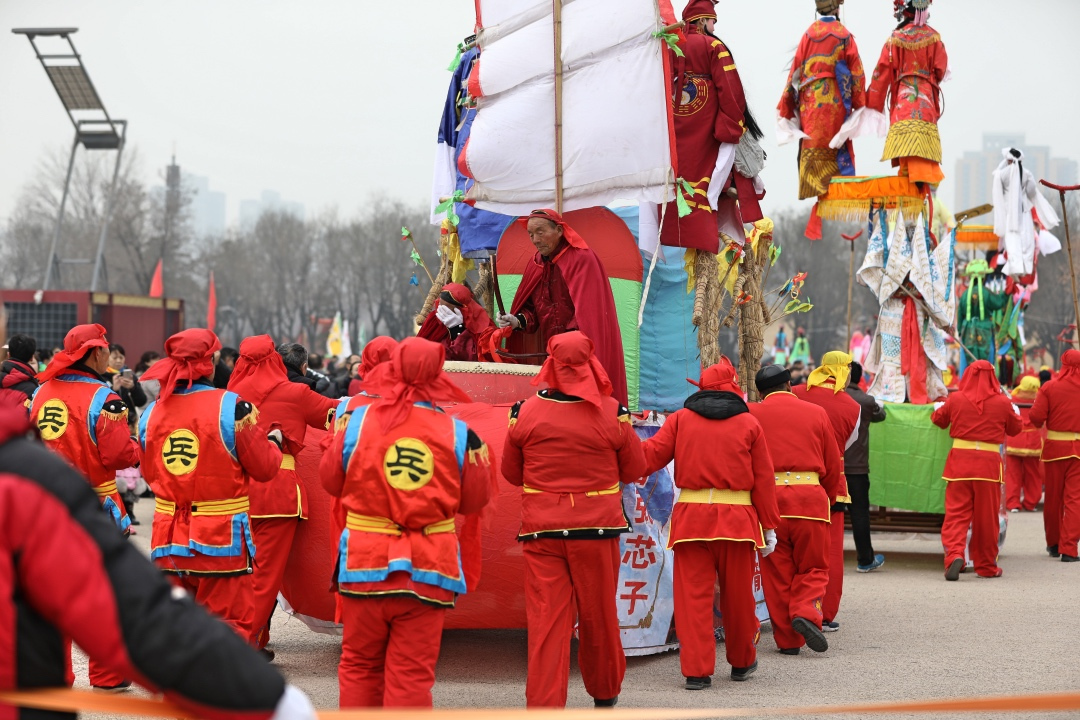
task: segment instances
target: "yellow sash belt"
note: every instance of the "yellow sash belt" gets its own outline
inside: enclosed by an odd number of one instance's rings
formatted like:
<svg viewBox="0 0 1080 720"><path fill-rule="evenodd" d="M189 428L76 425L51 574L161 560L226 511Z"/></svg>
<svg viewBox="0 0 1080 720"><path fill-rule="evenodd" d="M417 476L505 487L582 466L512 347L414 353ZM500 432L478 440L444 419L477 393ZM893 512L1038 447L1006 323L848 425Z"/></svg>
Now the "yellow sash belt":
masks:
<svg viewBox="0 0 1080 720"><path fill-rule="evenodd" d="M406 530L388 518L362 515L349 511L346 518L346 526L349 530L397 536L402 536ZM455 520L451 517L427 526L423 528L423 535L455 532Z"/></svg>
<svg viewBox="0 0 1080 720"><path fill-rule="evenodd" d="M682 489L678 498L677 503L736 505L748 506L752 505L751 492L747 490L735 490L723 488L710 488L708 489Z"/></svg>
<svg viewBox="0 0 1080 720"><path fill-rule="evenodd" d="M203 516L228 516L249 512L249 498L245 496L239 498L220 500L212 500L196 501L191 504L191 514ZM176 503L157 497L155 497L155 511L170 515L175 515L176 509Z"/></svg>
<svg viewBox="0 0 1080 720"><path fill-rule="evenodd" d="M1052 431L1048 431L1047 434L1046 439L1056 441L1080 441L1080 433L1074 432Z"/></svg>
<svg viewBox="0 0 1080 720"><path fill-rule="evenodd" d="M1000 454L1000 445L983 441L973 441L961 439L953 439L952 449L964 449L991 452Z"/></svg>
<svg viewBox="0 0 1080 720"><path fill-rule="evenodd" d="M93 486L93 489L98 496L103 498L119 491L115 480L112 480L97 486Z"/></svg>
<svg viewBox="0 0 1080 720"><path fill-rule="evenodd" d="M786 471L775 475L775 480L777 485L820 485L819 473L807 471Z"/></svg>
<svg viewBox="0 0 1080 720"><path fill-rule="evenodd" d="M588 497L612 495L621 493L621 488L618 482L612 486L603 490L589 491L582 493L562 493L556 492L551 494L583 494ZM532 488L528 486L524 486L523 491L528 494L540 494L548 491Z"/></svg>
<svg viewBox="0 0 1080 720"><path fill-rule="evenodd" d="M290 454L283 454L280 466L280 469L295 470L295 457Z"/></svg>

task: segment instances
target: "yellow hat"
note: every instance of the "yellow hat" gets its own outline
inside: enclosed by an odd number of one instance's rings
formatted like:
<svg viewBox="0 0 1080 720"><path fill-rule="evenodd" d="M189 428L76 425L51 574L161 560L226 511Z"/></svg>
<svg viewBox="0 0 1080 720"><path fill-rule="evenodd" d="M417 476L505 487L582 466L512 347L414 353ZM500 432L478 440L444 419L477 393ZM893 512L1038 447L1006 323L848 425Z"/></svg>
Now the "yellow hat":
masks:
<svg viewBox="0 0 1080 720"><path fill-rule="evenodd" d="M1020 395L1034 396L1041 387L1041 382L1037 376L1026 376L1021 379L1020 384L1014 389L1012 394L1014 397Z"/></svg>
<svg viewBox="0 0 1080 720"><path fill-rule="evenodd" d="M842 351L832 351L825 354L821 365L811 373L807 381L807 388L824 385L828 379L835 379L834 393L841 392L847 384L851 371L850 367L852 360L852 356Z"/></svg>

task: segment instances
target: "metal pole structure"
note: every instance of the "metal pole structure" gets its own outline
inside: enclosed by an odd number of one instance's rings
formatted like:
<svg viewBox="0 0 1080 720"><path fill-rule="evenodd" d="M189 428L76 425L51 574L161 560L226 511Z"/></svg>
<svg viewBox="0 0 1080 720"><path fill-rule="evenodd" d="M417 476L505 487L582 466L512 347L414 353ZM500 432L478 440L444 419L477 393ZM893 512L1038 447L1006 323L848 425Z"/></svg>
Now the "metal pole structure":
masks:
<svg viewBox="0 0 1080 720"><path fill-rule="evenodd" d="M561 214L563 209L563 191L564 187L563 166L562 92L563 76L563 65L561 56L562 44L562 0L553 0L554 58L555 139L555 208L557 213Z"/></svg>
<svg viewBox="0 0 1080 720"><path fill-rule="evenodd" d="M863 233L861 231L852 236L841 234L844 239L849 241L850 247L849 280L848 286L847 309L847 333L845 343L845 352L850 348L852 333L853 290L855 267L855 247L854 243Z"/></svg>
<svg viewBox="0 0 1080 720"><path fill-rule="evenodd" d="M1045 186L1058 191L1062 207L1070 272L1075 318L1077 325L1077 330L1074 334L1074 339L1070 344L1080 344L1080 299L1078 299L1076 270L1073 261L1073 257L1066 196L1067 192L1080 190L1080 186L1061 186L1050 183L1044 179L1039 182Z"/></svg>
<svg viewBox="0 0 1080 720"><path fill-rule="evenodd" d="M66 204L69 193L70 182L76 153L79 142L79 136L77 131L75 137L71 151L56 224L53 241L45 271L45 276L42 286L42 291L49 290L53 274L56 274L58 284L60 279L59 274L57 253L65 212Z"/></svg>
<svg viewBox="0 0 1080 720"><path fill-rule="evenodd" d="M117 153L112 180L106 205L104 220L99 239L91 286L91 292L98 292L99 279L103 266L104 251L112 214L115 205L117 184L126 138L126 131L127 125L126 121L113 121L122 125L119 147L117 149Z"/></svg>

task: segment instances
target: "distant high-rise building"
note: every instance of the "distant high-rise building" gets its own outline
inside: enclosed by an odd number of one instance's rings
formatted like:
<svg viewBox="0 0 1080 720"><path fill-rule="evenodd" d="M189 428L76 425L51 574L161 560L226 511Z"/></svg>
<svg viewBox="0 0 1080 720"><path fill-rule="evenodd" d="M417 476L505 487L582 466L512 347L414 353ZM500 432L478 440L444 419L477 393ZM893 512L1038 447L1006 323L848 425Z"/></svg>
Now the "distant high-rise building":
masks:
<svg viewBox="0 0 1080 720"><path fill-rule="evenodd" d="M1076 184L1080 166L1075 160L1053 157L1049 147L1026 145L1024 134L1008 133L988 133L983 135L981 151L968 151L957 161L955 177L955 199L954 212L992 203L992 185L993 173L1003 159L1002 149L1014 147L1024 152L1024 167L1032 173L1036 179L1046 178L1055 183L1069 185Z"/></svg>
<svg viewBox="0 0 1080 720"><path fill-rule="evenodd" d="M209 178L188 173L182 174L184 188L191 193L191 212L193 227L197 236L202 237L219 237L223 235L226 227L226 196L224 192L209 190Z"/></svg>
<svg viewBox="0 0 1080 720"><path fill-rule="evenodd" d="M270 190L263 190L258 200L249 199L241 201L239 213L240 225L242 229L249 230L253 228L262 214L269 211L279 212L291 215L301 220L305 219L305 206L301 203L283 200L278 192Z"/></svg>

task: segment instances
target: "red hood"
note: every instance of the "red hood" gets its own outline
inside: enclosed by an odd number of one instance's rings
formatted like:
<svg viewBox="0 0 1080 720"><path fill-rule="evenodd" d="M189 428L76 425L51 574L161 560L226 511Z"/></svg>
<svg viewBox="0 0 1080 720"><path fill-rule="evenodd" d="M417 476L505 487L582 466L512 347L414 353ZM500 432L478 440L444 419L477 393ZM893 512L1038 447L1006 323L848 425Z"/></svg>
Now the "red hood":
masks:
<svg viewBox="0 0 1080 720"><path fill-rule="evenodd" d="M0 445L12 438L25 434L30 427L25 408L23 404L24 396L20 393L8 390L0 390Z"/></svg>

